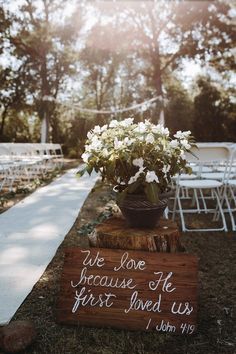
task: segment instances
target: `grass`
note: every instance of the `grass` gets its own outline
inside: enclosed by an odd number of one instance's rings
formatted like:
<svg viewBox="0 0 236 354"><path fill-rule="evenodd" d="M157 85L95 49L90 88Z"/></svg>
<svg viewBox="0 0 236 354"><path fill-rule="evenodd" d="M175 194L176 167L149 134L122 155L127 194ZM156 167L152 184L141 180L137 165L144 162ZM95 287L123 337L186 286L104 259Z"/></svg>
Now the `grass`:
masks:
<svg viewBox="0 0 236 354"><path fill-rule="evenodd" d="M63 251L65 247L72 246L88 247L88 242L84 232L87 224L91 225L103 211L109 195L108 189L104 187L89 195L75 223L56 252L55 256L47 268L45 272L14 316L13 320L31 319L35 323L38 335L36 341L22 353L43 354L132 354L230 354L236 353L236 343L235 339L236 327L235 309L236 299L236 271L235 267L236 245L235 235L231 232L227 233L187 233L180 236L188 252L197 255L199 259L199 291L197 331L193 336L183 336L171 334L162 334L154 332L135 332L105 328L92 328L80 326L69 326L56 324L54 314L59 289L60 277L63 265Z"/></svg>

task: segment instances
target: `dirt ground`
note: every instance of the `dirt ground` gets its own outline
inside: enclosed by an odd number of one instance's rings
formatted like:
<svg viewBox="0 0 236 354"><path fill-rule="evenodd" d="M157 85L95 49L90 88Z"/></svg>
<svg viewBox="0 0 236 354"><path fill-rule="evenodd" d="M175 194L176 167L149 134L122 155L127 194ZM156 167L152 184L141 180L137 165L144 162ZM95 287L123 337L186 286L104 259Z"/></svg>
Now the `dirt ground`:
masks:
<svg viewBox="0 0 236 354"><path fill-rule="evenodd" d="M29 348L21 353L44 354L123 354L230 354L236 353L236 261L236 238L234 232L224 233L187 233L180 236L188 252L197 255L199 259L199 292L197 328L196 334L189 336L169 334L162 334L151 332L133 332L125 330L87 328L89 327L60 325L56 323L54 314L59 288L60 278L63 265L63 251L65 247L72 246L88 247L88 240L84 233L92 228L92 223L104 209L109 199L109 190L105 187L90 193L77 219L42 276L17 312L12 320L32 319L37 329L37 339Z"/></svg>

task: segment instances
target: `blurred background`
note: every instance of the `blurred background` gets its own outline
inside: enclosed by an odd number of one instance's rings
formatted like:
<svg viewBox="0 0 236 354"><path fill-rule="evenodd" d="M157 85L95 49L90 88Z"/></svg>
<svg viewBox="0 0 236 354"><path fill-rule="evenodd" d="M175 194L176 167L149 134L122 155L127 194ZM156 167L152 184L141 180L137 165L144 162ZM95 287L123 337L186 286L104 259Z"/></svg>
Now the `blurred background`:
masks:
<svg viewBox="0 0 236 354"><path fill-rule="evenodd" d="M78 158L82 152L87 133L95 124L104 124L113 119L122 119L133 116L136 122L149 118L155 124L161 120L173 133L179 130L191 130L197 141L235 141L236 131L236 104L235 91L236 87L235 62L236 56L235 41L236 9L233 1L117 1L29 0L0 0L0 142L47 142L60 143L65 154L71 158ZM127 107L132 109L123 112Z"/></svg>

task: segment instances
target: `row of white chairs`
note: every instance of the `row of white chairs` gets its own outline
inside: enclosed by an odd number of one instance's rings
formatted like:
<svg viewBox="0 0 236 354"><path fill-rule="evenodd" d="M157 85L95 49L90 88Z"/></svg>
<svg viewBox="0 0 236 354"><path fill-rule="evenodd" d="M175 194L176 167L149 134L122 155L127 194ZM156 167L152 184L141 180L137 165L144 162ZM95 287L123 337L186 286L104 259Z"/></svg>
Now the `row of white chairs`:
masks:
<svg viewBox="0 0 236 354"><path fill-rule="evenodd" d="M33 144L25 143L0 143L0 192L5 189L11 191L15 184L27 183L41 176L45 176L48 171L52 171L56 168L61 168L63 164L63 153L60 144L46 144L37 143Z"/></svg>
<svg viewBox="0 0 236 354"><path fill-rule="evenodd" d="M168 211L172 214L173 221L178 213L179 215L183 232L190 231L228 231L226 219L226 215L229 215L233 231L236 231L236 224L235 220L236 208L236 146L233 144L210 144L204 143L197 144L197 148L192 148L191 153L186 155L193 172L191 175L182 174L173 179L173 183L175 187L175 195L173 209ZM196 215L213 213L212 223L207 227L199 227L191 228L187 226L186 216L192 214L192 220L196 219ZM221 220L221 226L217 225Z"/></svg>

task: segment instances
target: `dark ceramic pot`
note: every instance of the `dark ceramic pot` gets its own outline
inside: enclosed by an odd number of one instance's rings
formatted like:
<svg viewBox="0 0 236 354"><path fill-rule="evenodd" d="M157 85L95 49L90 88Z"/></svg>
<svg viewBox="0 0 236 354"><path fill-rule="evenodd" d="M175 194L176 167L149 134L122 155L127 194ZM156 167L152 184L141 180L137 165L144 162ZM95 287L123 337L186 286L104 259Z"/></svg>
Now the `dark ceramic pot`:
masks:
<svg viewBox="0 0 236 354"><path fill-rule="evenodd" d="M137 228L153 228L158 225L158 222L163 215L164 211L167 205L169 194L167 193L160 195L159 202L156 204L151 203L147 198L145 194L135 195L137 194L128 194L122 202L117 203L123 215L128 222L129 226Z"/></svg>

